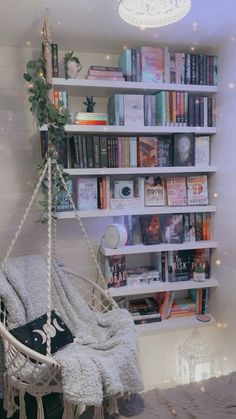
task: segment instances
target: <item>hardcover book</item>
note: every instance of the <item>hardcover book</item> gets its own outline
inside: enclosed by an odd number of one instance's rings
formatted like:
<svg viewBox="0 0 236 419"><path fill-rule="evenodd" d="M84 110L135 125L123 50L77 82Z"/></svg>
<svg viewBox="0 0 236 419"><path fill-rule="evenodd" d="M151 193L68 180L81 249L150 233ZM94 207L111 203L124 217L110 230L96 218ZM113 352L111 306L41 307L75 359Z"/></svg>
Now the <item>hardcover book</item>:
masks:
<svg viewBox="0 0 236 419"><path fill-rule="evenodd" d="M139 220L140 220L140 226L143 240L143 244L148 245L150 245L162 243L162 238L160 220L158 215L148 215L146 216L141 216Z"/></svg>
<svg viewBox="0 0 236 419"><path fill-rule="evenodd" d="M174 166L194 166L195 164L195 143L194 134L174 134L173 143L174 141Z"/></svg>
<svg viewBox="0 0 236 419"><path fill-rule="evenodd" d="M207 176L205 175L201 175L197 176L187 177L187 189L188 201L188 205L207 205L208 203L208 185Z"/></svg>
<svg viewBox="0 0 236 419"><path fill-rule="evenodd" d="M135 125L142 126L144 125L144 116L143 99L143 95L124 95L124 125L126 126L130 125L135 126Z"/></svg>
<svg viewBox="0 0 236 419"><path fill-rule="evenodd" d="M144 81L150 81L159 82L159 83L163 82L164 68L164 56L163 49L158 47L151 47L143 46L145 47L141 47L141 80Z"/></svg>
<svg viewBox="0 0 236 419"><path fill-rule="evenodd" d="M98 197L97 178L95 177L78 177L77 182L77 209L80 210L86 210L97 209L98 207Z"/></svg>
<svg viewBox="0 0 236 419"><path fill-rule="evenodd" d="M169 207L170 206L178 206L187 205L187 196L186 185L186 181L185 177L176 177L174 178L167 178L166 181L167 198Z"/></svg>
<svg viewBox="0 0 236 419"><path fill-rule="evenodd" d="M183 215L181 214L162 214L164 215L160 215L161 226L163 241L163 243L171 243L173 244L178 243L182 243L183 241Z"/></svg>
<svg viewBox="0 0 236 419"><path fill-rule="evenodd" d="M59 212L70 211L73 209L67 192L63 189L58 193L57 198L56 211ZM72 180L68 179L66 183L69 193L72 194Z"/></svg>
<svg viewBox="0 0 236 419"><path fill-rule="evenodd" d="M150 176L145 179L144 186L144 190L145 206L163 206L166 204L166 200L165 185L164 180L159 177L156 177Z"/></svg>
<svg viewBox="0 0 236 419"><path fill-rule="evenodd" d="M139 137L138 140L138 166L141 167L156 167L157 165L157 138L155 137Z"/></svg>
<svg viewBox="0 0 236 419"><path fill-rule="evenodd" d="M172 138L167 136L158 136L157 141L157 166L160 167L171 167L173 162L173 145Z"/></svg>

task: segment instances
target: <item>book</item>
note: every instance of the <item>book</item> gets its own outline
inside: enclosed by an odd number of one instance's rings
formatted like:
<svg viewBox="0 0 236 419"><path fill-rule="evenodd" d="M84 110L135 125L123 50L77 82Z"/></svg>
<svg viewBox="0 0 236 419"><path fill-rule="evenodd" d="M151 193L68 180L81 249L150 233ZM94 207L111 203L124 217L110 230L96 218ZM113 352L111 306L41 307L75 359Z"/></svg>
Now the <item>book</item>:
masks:
<svg viewBox="0 0 236 419"><path fill-rule="evenodd" d="M59 72L58 55L58 45L53 43L51 45L52 64L52 76L55 77L59 77Z"/></svg>
<svg viewBox="0 0 236 419"><path fill-rule="evenodd" d="M65 137L63 141L60 145L57 145L57 150L58 156L57 160L58 164L64 165L62 166L65 168L69 167L68 166L68 162L67 141L67 137ZM41 153L42 157L45 157L46 154L48 149L48 132L46 131L42 131L40 132L41 144Z"/></svg>
<svg viewBox="0 0 236 419"><path fill-rule="evenodd" d="M142 316L139 318L137 319L136 317L134 320L135 325L144 324L152 323L156 322L160 322L162 319L161 320L161 315L158 313L152 316L151 317L147 315L148 316Z"/></svg>
<svg viewBox="0 0 236 419"><path fill-rule="evenodd" d="M58 212L70 211L73 209L67 192L63 189L58 193L57 197L56 210ZM72 194L72 180L70 179L66 181L66 183L69 193Z"/></svg>
<svg viewBox="0 0 236 419"><path fill-rule="evenodd" d="M140 222L140 226L143 240L143 244L148 245L162 243L162 236L161 231L160 220L158 215L148 215L146 216L142 216L139 218Z"/></svg>
<svg viewBox="0 0 236 419"><path fill-rule="evenodd" d="M172 138L169 136L158 136L157 139L157 166L160 167L171 167L173 162L173 145Z"/></svg>
<svg viewBox="0 0 236 419"><path fill-rule="evenodd" d="M195 141L194 134L189 134L185 133L187 134L174 134L173 138L174 150L173 155L174 153L174 158L173 160L174 166L194 166L195 164Z"/></svg>
<svg viewBox="0 0 236 419"><path fill-rule="evenodd" d="M175 251L169 251L167 254L168 276L168 281L171 282L186 281L190 280L192 272L192 264L194 256L193 251L189 250L177 250Z"/></svg>
<svg viewBox="0 0 236 419"><path fill-rule="evenodd" d="M150 176L145 178L144 185L144 198L145 206L163 206L166 204L166 200L165 185L164 180L159 177Z"/></svg>
<svg viewBox="0 0 236 419"><path fill-rule="evenodd" d="M163 82L164 74L164 56L163 49L158 47L152 47L144 46L142 47L141 48L141 81L152 81L160 83Z"/></svg>
<svg viewBox="0 0 236 419"><path fill-rule="evenodd" d="M107 282L108 289L109 288L113 287L117 288L121 286L125 286L126 284L126 280L127 276L126 271L126 264L125 255L116 255L112 256L104 257L104 275Z"/></svg>
<svg viewBox="0 0 236 419"><path fill-rule="evenodd" d="M124 125L126 126L130 125L135 126L135 124L140 125L144 125L144 116L143 99L143 95L124 95Z"/></svg>
<svg viewBox="0 0 236 419"><path fill-rule="evenodd" d="M155 137L140 137L138 138L137 147L137 152L138 166L141 167L153 167L157 166L157 138Z"/></svg>
<svg viewBox="0 0 236 419"><path fill-rule="evenodd" d="M140 316L145 315L143 316L154 314L158 314L158 307L156 299L153 297L149 297L145 298L133 299L129 301L129 310L133 317Z"/></svg>
<svg viewBox="0 0 236 419"><path fill-rule="evenodd" d="M190 241L190 219L189 214L184 213L183 216L183 242L187 242Z"/></svg>
<svg viewBox="0 0 236 419"><path fill-rule="evenodd" d="M192 279L193 277L193 273L196 267L200 267L205 273L205 278L208 279L210 278L210 249L196 249L192 252L193 254L191 269L190 275Z"/></svg>
<svg viewBox="0 0 236 419"><path fill-rule="evenodd" d="M210 140L209 136L195 136L195 166L208 166L210 162L209 149L209 144Z"/></svg>
<svg viewBox="0 0 236 419"><path fill-rule="evenodd" d="M187 205L187 198L186 181L185 177L176 177L174 178L167 178L166 181L167 199L169 207L170 206L176 206Z"/></svg>
<svg viewBox="0 0 236 419"><path fill-rule="evenodd" d="M161 216L160 214L161 229L162 231L163 243L171 243L173 244L178 243L182 243L183 241L183 215L181 214L162 214Z"/></svg>
<svg viewBox="0 0 236 419"><path fill-rule="evenodd" d="M77 182L77 209L80 210L86 210L97 209L98 207L98 199L97 178L95 177L78 177Z"/></svg>
<svg viewBox="0 0 236 419"><path fill-rule="evenodd" d="M201 175L197 176L187 177L187 189L188 205L207 205L208 203L208 183L207 176L205 175Z"/></svg>

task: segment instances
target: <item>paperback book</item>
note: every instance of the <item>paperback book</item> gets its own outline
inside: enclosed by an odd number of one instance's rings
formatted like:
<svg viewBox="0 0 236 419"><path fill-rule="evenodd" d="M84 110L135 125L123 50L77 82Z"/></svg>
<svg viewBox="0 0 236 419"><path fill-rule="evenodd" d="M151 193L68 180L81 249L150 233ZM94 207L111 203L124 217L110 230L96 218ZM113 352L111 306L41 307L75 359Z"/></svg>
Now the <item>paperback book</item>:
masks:
<svg viewBox="0 0 236 419"><path fill-rule="evenodd" d="M143 240L143 244L147 245L151 245L155 244L162 243L162 238L160 220L158 215L149 215L145 216L141 216L139 220L140 220L140 226Z"/></svg>
<svg viewBox="0 0 236 419"><path fill-rule="evenodd" d="M159 177L150 176L146 178L145 177L144 188L145 206L163 206L166 204L166 200L165 185L164 180Z"/></svg>
<svg viewBox="0 0 236 419"><path fill-rule="evenodd" d="M166 181L167 199L169 207L170 206L182 206L187 205L187 198L186 181L185 177L176 177L174 178L167 178Z"/></svg>
<svg viewBox="0 0 236 419"><path fill-rule="evenodd" d="M56 211L59 212L70 211L73 209L67 192L63 189L58 193L57 198ZM69 193L72 194L72 180L68 179L66 183Z"/></svg>
<svg viewBox="0 0 236 419"><path fill-rule="evenodd" d="M209 143L210 141L209 136L196 136L195 139L195 166L208 166L210 161L209 150Z"/></svg>
<svg viewBox="0 0 236 419"><path fill-rule="evenodd" d="M181 214L162 214L164 215L160 215L161 225L162 235L163 239L163 243L169 243L173 244L178 243L182 243L183 241L183 215Z"/></svg>
<svg viewBox="0 0 236 419"><path fill-rule="evenodd" d="M141 47L141 80L144 81L150 81L159 82L159 83L163 82L164 68L164 56L163 49L158 47L153 47L143 46L145 47Z"/></svg>
<svg viewBox="0 0 236 419"><path fill-rule="evenodd" d="M77 209L80 210L88 210L97 209L98 207L98 197L97 178L95 177L78 177L77 182Z"/></svg>
<svg viewBox="0 0 236 419"><path fill-rule="evenodd" d="M157 138L155 137L139 137L138 140L138 156L137 154L138 162L138 166L141 167L153 167L157 166Z"/></svg>
<svg viewBox="0 0 236 419"><path fill-rule="evenodd" d="M104 273L108 288L115 287L115 288L126 285L127 274L126 273L125 256L123 255L115 255L113 256L105 257L104 264L105 264L104 269Z"/></svg>
<svg viewBox="0 0 236 419"><path fill-rule="evenodd" d="M160 167L171 167L173 162L173 142L171 137L165 136L158 136L157 139L157 166Z"/></svg>
<svg viewBox="0 0 236 419"><path fill-rule="evenodd" d="M127 126L131 125L132 126L138 125L140 126L144 125L144 116L143 99L143 95L124 95L124 125Z"/></svg>
<svg viewBox="0 0 236 419"><path fill-rule="evenodd" d="M187 177L187 187L188 205L207 205L208 203L208 185L207 176L205 175L199 175L201 176L197 176Z"/></svg>
<svg viewBox="0 0 236 419"><path fill-rule="evenodd" d="M174 134L173 140L174 144L174 166L194 166L195 164L195 143L194 134Z"/></svg>
<svg viewBox="0 0 236 419"><path fill-rule="evenodd" d="M168 281L171 282L186 281L190 280L192 272L192 266L194 255L194 253L190 250L177 250L175 251L171 251L167 252L168 270Z"/></svg>

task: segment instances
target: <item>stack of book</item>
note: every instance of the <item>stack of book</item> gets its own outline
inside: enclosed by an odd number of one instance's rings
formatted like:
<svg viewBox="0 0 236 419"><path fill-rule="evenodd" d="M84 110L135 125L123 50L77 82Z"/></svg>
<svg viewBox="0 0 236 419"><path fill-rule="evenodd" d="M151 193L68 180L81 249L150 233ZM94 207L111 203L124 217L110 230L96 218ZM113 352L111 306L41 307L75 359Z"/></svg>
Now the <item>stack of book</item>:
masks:
<svg viewBox="0 0 236 419"><path fill-rule="evenodd" d="M125 79L123 75L123 71L119 67L99 66L90 66L86 78L90 80L103 80L120 81L124 81Z"/></svg>
<svg viewBox="0 0 236 419"><path fill-rule="evenodd" d="M132 300L129 301L129 310L134 319L134 323L137 324L141 324L157 322L161 321L161 315L160 315L156 299L152 297L148 297L150 298L144 298Z"/></svg>
<svg viewBox="0 0 236 419"><path fill-rule="evenodd" d="M76 112L74 115L74 120L71 122L77 125L107 125L108 121L108 116L106 113L84 112Z"/></svg>
<svg viewBox="0 0 236 419"><path fill-rule="evenodd" d="M53 103L56 108L68 108L68 96L67 92L63 91L56 91L54 90L52 94Z"/></svg>
<svg viewBox="0 0 236 419"><path fill-rule="evenodd" d="M196 314L204 314L208 313L208 309L209 293L209 288L200 288L196 289L191 289L188 291L189 299L190 297L192 301L194 301L196 308Z"/></svg>
<svg viewBox="0 0 236 419"><path fill-rule="evenodd" d="M174 300L174 301L171 308L170 315L171 318L176 318L183 317L192 316L196 315L196 304L189 298L178 298Z"/></svg>

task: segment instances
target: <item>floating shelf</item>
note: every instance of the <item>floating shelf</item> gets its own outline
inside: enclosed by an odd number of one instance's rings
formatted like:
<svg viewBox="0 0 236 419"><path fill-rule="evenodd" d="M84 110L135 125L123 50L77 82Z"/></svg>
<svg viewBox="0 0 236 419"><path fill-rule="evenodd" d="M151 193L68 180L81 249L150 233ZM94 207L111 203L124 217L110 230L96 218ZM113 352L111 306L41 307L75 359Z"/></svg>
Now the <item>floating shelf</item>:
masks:
<svg viewBox="0 0 236 419"><path fill-rule="evenodd" d="M65 125L65 131L72 133L84 133L88 134L96 133L102 135L109 135L113 134L122 135L135 135L148 134L152 135L163 134L186 133L205 134L216 134L216 127L195 127L163 126L136 126L138 125L130 126L94 125L73 125ZM46 131L48 126L43 125L40 129L42 131Z"/></svg>
<svg viewBox="0 0 236 419"><path fill-rule="evenodd" d="M86 175L84 176L92 175L96 175L100 176L105 175L111 175L134 174L140 175L151 174L171 174L194 173L212 173L217 171L217 166L176 166L174 167L136 167L114 168L75 168L65 169L65 171L72 176L80 175Z"/></svg>
<svg viewBox="0 0 236 419"><path fill-rule="evenodd" d="M184 290L189 289L206 288L217 287L219 284L217 280L211 278L201 282L191 280L187 281L169 282L153 282L150 284L137 285L129 286L129 285L121 287L115 288L109 288L109 292L112 297L121 297L139 295L149 294L161 292L172 291Z"/></svg>
<svg viewBox="0 0 236 419"><path fill-rule="evenodd" d="M204 93L212 94L217 92L217 86L196 85L164 83L146 82L131 82L121 81L99 80L75 79L53 78L53 88L56 90L60 90L67 91L69 95L82 96L92 95L95 97L107 97L115 93L134 94L152 94L162 90L169 91L178 91L196 93Z"/></svg>
<svg viewBox="0 0 236 419"><path fill-rule="evenodd" d="M216 241L209 240L209 241L206 240L204 241L187 242L176 244L167 244L163 243L154 245L147 245L141 244L121 247L117 249L113 249L104 247L101 248L101 252L106 256L111 256L120 254L121 255L136 254L149 253L165 251L186 250L198 249L213 248L217 248L218 245Z"/></svg>
<svg viewBox="0 0 236 419"><path fill-rule="evenodd" d="M132 209L126 209L128 208L120 209L102 209L90 210L78 211L79 216L82 218L90 218L114 216L127 215L138 215L161 214L189 213L198 212L216 212L216 206L212 205L207 205L205 206L173 206L169 207L165 206L161 207L139 207ZM67 211L65 212L58 212L56 216L60 219L72 219L76 217L73 211Z"/></svg>
<svg viewBox="0 0 236 419"><path fill-rule="evenodd" d="M160 321L160 322L142 324L138 325L136 325L137 330L140 335L143 335L154 334L158 332L168 332L187 328L202 327L204 327L212 325L215 321L215 320L211 315L211 320L207 322L202 322L198 320L195 316L189 316L191 317L174 318Z"/></svg>

